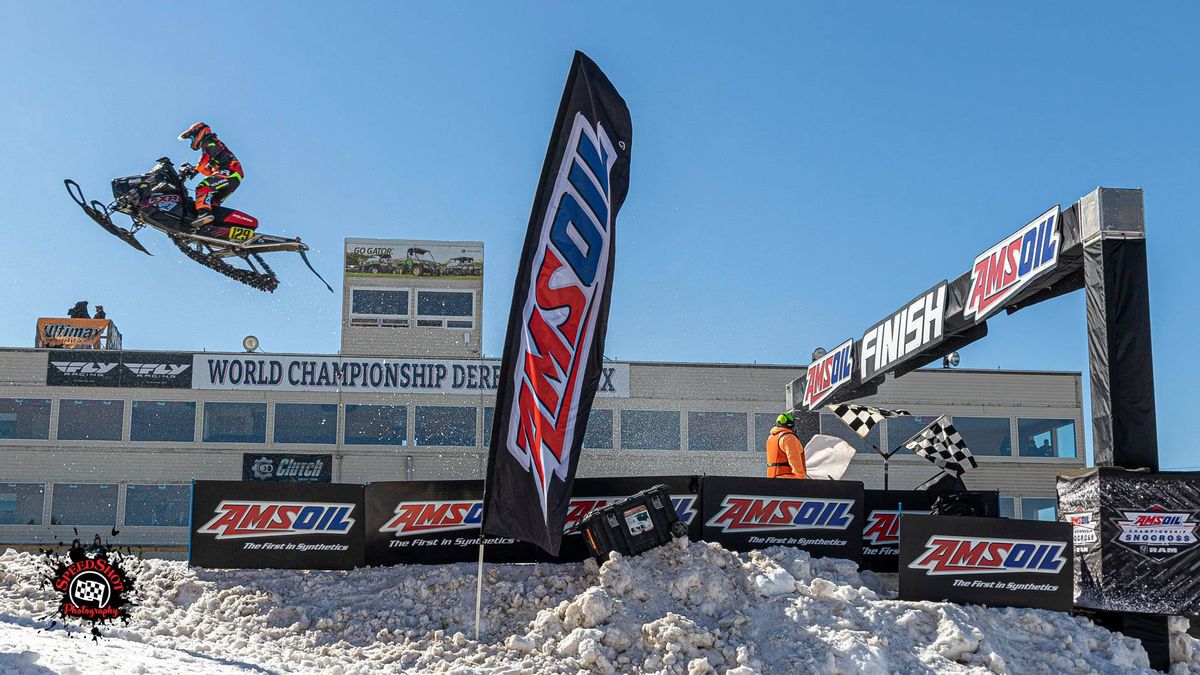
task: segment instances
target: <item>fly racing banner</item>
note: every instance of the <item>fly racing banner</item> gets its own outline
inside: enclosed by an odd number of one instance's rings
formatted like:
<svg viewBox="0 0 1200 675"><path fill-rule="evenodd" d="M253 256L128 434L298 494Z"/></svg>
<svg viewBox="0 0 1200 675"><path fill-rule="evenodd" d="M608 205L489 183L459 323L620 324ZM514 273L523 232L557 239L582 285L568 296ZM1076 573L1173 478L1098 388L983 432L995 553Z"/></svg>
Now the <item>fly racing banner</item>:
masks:
<svg viewBox="0 0 1200 675"><path fill-rule="evenodd" d="M243 480L252 481L315 482L329 483L332 479L332 455L327 454L244 453L243 458Z"/></svg>
<svg viewBox="0 0 1200 675"><path fill-rule="evenodd" d="M960 604L1041 608L1059 611L1071 611L1073 603L1071 527L1063 523L957 516L906 515L901 515L899 598L903 600L949 601Z"/></svg>
<svg viewBox="0 0 1200 675"><path fill-rule="evenodd" d="M146 352L98 350L54 350L49 352L47 364L47 386L90 386L144 388L190 388L192 384L192 356L188 354L164 352Z"/></svg>
<svg viewBox="0 0 1200 675"><path fill-rule="evenodd" d="M343 356L235 354L197 353L189 357L195 372L190 384L194 389L217 390L455 394L467 395L488 394L495 391L500 380L501 362L496 360L396 359ZM608 397L629 397L629 363L603 362L596 395Z"/></svg>
<svg viewBox="0 0 1200 675"><path fill-rule="evenodd" d="M604 369L603 356L615 255L615 221L628 189L632 122L625 102L598 66L582 53L576 51L559 108L535 198L516 277L497 392L486 483L484 532L532 542L553 555L558 553L587 420Z"/></svg>
<svg viewBox="0 0 1200 675"><path fill-rule="evenodd" d="M1192 615L1200 614L1200 472L1135 472L1113 467L1101 467L1068 472L1058 476L1058 518L1072 529L1075 552L1075 577L1079 606L1110 611Z"/></svg>
<svg viewBox="0 0 1200 675"><path fill-rule="evenodd" d="M371 566L405 564L437 564L474 561L478 559L482 518L483 482L478 480L452 480L448 481L393 481L369 483L365 487L366 521L366 564ZM489 537L485 541L485 560L492 562L533 562L535 547L510 537Z"/></svg>
<svg viewBox="0 0 1200 675"><path fill-rule="evenodd" d="M350 569L363 565L364 524L363 485L311 483L307 484L224 481L194 481L189 552L189 564L212 568L268 569Z"/></svg>
<svg viewBox="0 0 1200 675"><path fill-rule="evenodd" d="M860 562L862 555L864 493L862 483L853 481L807 480L730 477L704 477L702 499L703 537L705 541L716 542L729 550L743 551L776 546L791 546L805 550L815 557L836 557Z"/></svg>
<svg viewBox="0 0 1200 675"><path fill-rule="evenodd" d="M105 350L71 350L53 350L48 353L46 384L52 386L84 386L121 387L121 352Z"/></svg>

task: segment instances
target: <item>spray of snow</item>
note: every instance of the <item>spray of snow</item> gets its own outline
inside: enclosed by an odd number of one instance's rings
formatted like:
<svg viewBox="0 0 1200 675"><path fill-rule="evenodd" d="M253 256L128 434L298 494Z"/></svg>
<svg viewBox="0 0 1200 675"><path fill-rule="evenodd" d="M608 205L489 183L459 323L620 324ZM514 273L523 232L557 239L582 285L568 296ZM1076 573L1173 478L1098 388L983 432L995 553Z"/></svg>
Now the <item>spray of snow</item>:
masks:
<svg viewBox="0 0 1200 675"><path fill-rule="evenodd" d="M473 641L473 564L360 569L350 572L310 572L189 569L181 562L146 559L132 564L143 598L129 625L109 628L100 643L54 631L40 631L56 600L36 583L37 556L10 550L0 556L0 670L7 672L96 672L111 663L128 672L283 672L368 673L384 672L595 673L866 673L923 672L1116 673L1149 672L1146 654L1137 642L1061 612L895 601L877 577L843 560L813 559L797 549L777 548L744 554L682 539L638 557L569 565L489 565L486 569L482 640ZM1200 643L1185 634L1186 620L1173 623L1174 674L1200 673Z"/></svg>

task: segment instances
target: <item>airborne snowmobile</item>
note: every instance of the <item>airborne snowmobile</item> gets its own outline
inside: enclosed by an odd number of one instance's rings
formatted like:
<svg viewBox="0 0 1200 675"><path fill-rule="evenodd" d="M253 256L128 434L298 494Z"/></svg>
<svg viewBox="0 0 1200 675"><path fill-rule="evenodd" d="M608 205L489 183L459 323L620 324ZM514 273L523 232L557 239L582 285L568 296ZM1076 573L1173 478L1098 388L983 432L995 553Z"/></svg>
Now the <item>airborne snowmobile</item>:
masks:
<svg viewBox="0 0 1200 675"><path fill-rule="evenodd" d="M189 225L197 216L192 197L170 159L163 156L147 174L114 179L112 185L114 201L107 206L95 200L88 202L76 182L67 178L64 182L72 199L100 226L138 250L150 255L134 235L146 225L161 231L189 258L228 277L259 290L273 292L278 286L279 280L260 254L297 251L311 271L333 292L329 285L312 266L305 254L309 247L300 240L259 233L257 219L242 212L222 206L216 206L213 211L215 218L211 223L198 227ZM111 219L112 213L124 213L134 221L129 230L118 226ZM226 261L230 258L240 258L249 268L237 267Z"/></svg>

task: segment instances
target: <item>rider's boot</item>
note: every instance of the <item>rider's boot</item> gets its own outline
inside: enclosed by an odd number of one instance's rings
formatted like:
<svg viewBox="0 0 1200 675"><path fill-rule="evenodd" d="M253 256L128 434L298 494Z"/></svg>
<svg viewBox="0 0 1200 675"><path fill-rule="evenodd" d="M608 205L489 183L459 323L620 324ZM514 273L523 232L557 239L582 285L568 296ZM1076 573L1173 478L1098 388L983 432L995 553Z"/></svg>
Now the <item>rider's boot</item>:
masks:
<svg viewBox="0 0 1200 675"><path fill-rule="evenodd" d="M197 216L191 223L191 227L199 227L213 222L214 218L211 205L209 201L211 197L211 189L206 189L203 187L198 187L196 191L195 206L197 212Z"/></svg>

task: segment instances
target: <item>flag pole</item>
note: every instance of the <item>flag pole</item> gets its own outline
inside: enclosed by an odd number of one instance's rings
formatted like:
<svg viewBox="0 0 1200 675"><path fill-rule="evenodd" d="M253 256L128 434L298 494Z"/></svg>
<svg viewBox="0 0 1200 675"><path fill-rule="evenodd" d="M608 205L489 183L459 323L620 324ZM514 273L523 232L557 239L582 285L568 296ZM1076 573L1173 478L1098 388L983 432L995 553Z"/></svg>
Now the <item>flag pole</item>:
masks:
<svg viewBox="0 0 1200 675"><path fill-rule="evenodd" d="M477 575L477 590L475 602L475 639L477 643L480 638L481 604L482 599L483 581L484 547L484 535L481 523L479 553Z"/></svg>

